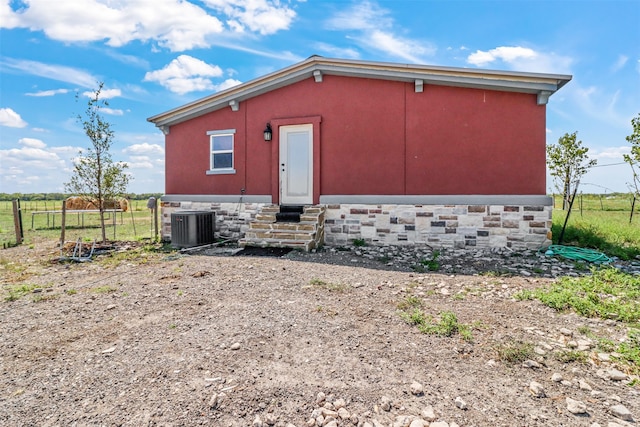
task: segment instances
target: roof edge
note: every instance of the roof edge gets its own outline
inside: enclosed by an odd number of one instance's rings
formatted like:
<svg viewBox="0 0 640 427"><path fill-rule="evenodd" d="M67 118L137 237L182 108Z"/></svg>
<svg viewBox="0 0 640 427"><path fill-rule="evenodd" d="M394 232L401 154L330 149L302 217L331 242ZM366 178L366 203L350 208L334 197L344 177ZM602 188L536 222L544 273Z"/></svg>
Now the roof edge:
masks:
<svg viewBox="0 0 640 427"><path fill-rule="evenodd" d="M228 106L276 89L289 85L313 76L316 70L324 74L411 82L420 79L426 84L521 92L549 96L557 91L572 79L571 75L506 71L408 64L327 58L314 55L300 62L217 93L202 98L148 118L147 121L154 123L158 127L170 126Z"/></svg>

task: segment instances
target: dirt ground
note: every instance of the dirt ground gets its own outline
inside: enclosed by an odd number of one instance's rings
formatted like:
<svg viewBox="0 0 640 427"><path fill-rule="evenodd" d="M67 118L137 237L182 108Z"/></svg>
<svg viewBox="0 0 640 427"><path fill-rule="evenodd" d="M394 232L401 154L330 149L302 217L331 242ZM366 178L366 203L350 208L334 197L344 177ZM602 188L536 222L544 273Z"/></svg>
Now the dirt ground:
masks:
<svg viewBox="0 0 640 427"><path fill-rule="evenodd" d="M640 390L631 377L597 350L583 333L587 330L617 340L627 335L624 326L613 321L582 318L570 313L558 313L534 301L516 301L512 295L521 289L542 286L554 279L392 271L374 260L349 266L342 253L291 254L280 257L164 254L121 256L118 261L105 255L86 263L52 263L59 254L50 241L0 251L3 297L0 306L0 425L9 426L311 426L602 426L637 425L618 410L621 404L640 420ZM455 312L459 322L472 327L473 340L424 334L400 318L399 306L409 301L421 301L424 312L437 320L441 312ZM500 351L517 342L529 343L535 348L528 361L509 362L500 357ZM36 289L18 298L7 298L8 290L22 284ZM569 397L585 405L575 413ZM558 354L584 354L572 361Z"/></svg>

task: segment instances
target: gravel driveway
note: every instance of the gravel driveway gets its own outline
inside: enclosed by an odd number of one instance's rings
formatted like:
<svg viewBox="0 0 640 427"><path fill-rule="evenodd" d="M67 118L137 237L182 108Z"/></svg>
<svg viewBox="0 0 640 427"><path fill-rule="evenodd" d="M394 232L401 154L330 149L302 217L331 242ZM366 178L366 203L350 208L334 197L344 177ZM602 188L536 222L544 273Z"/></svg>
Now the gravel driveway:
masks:
<svg viewBox="0 0 640 427"><path fill-rule="evenodd" d="M160 254L124 256L75 264L50 262L57 256L50 242L40 242L33 248L14 248L0 252L3 296L23 285L28 292L11 301L0 301L0 424L10 426L199 426L436 426L625 426L623 418L640 417L640 391L635 380L597 351L585 331L620 340L627 330L616 322L582 318L570 313L558 313L534 301L517 301L511 296L521 289L542 286L553 278L405 271L377 260L349 253L288 254L283 257ZM423 333L402 319L400 311L419 306L436 323L445 312L456 314L457 321L471 331L472 339ZM503 350L528 344L528 360L507 361Z"/></svg>

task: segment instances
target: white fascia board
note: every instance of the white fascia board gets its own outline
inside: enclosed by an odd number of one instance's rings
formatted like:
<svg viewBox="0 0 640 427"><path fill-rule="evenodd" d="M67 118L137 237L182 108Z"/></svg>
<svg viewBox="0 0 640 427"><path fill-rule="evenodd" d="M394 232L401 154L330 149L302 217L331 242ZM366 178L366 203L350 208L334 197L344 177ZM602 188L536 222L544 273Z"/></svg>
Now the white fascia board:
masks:
<svg viewBox="0 0 640 427"><path fill-rule="evenodd" d="M542 90L556 92L558 84L548 81L525 81L513 79L501 78L491 78L479 76L469 76L438 74L431 74L412 71L383 71L372 69L361 69L345 68L330 66L329 68L321 67L324 74L341 76L413 82L418 79L422 80L426 84L485 89L523 92L526 93L537 93Z"/></svg>

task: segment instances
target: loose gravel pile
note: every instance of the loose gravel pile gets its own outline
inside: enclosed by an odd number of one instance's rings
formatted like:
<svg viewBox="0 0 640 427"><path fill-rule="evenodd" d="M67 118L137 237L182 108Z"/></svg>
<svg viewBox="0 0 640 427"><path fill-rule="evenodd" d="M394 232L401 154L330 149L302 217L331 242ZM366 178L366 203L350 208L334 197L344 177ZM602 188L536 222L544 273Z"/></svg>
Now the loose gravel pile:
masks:
<svg viewBox="0 0 640 427"><path fill-rule="evenodd" d="M535 301L516 301L513 294L551 282L533 254L516 256L520 272L510 270L504 254L467 254L457 263L450 253L439 254L439 272L415 268L428 254L400 262L389 249L380 255L371 248L327 251L312 254L290 253L281 257L233 256L235 249L221 249L193 255L178 254L126 257L117 262L105 256L89 263L51 263L57 255L47 241L32 248L14 248L0 252L3 295L21 285L30 291L11 301L0 301L0 425L77 426L112 425L135 426L356 426L360 427L545 426L599 426L635 425L640 417L639 380L615 362L615 356L597 349L593 334L621 341L628 332L623 324L610 320L586 319L573 314L556 312ZM402 319L400 312L410 300L436 321L444 311L455 313L460 324L469 326L473 339L425 334ZM473 259L493 274L463 273ZM505 349L531 348L524 359L506 357ZM580 275L584 270L567 262L567 270ZM28 269L13 268L28 262Z"/></svg>

